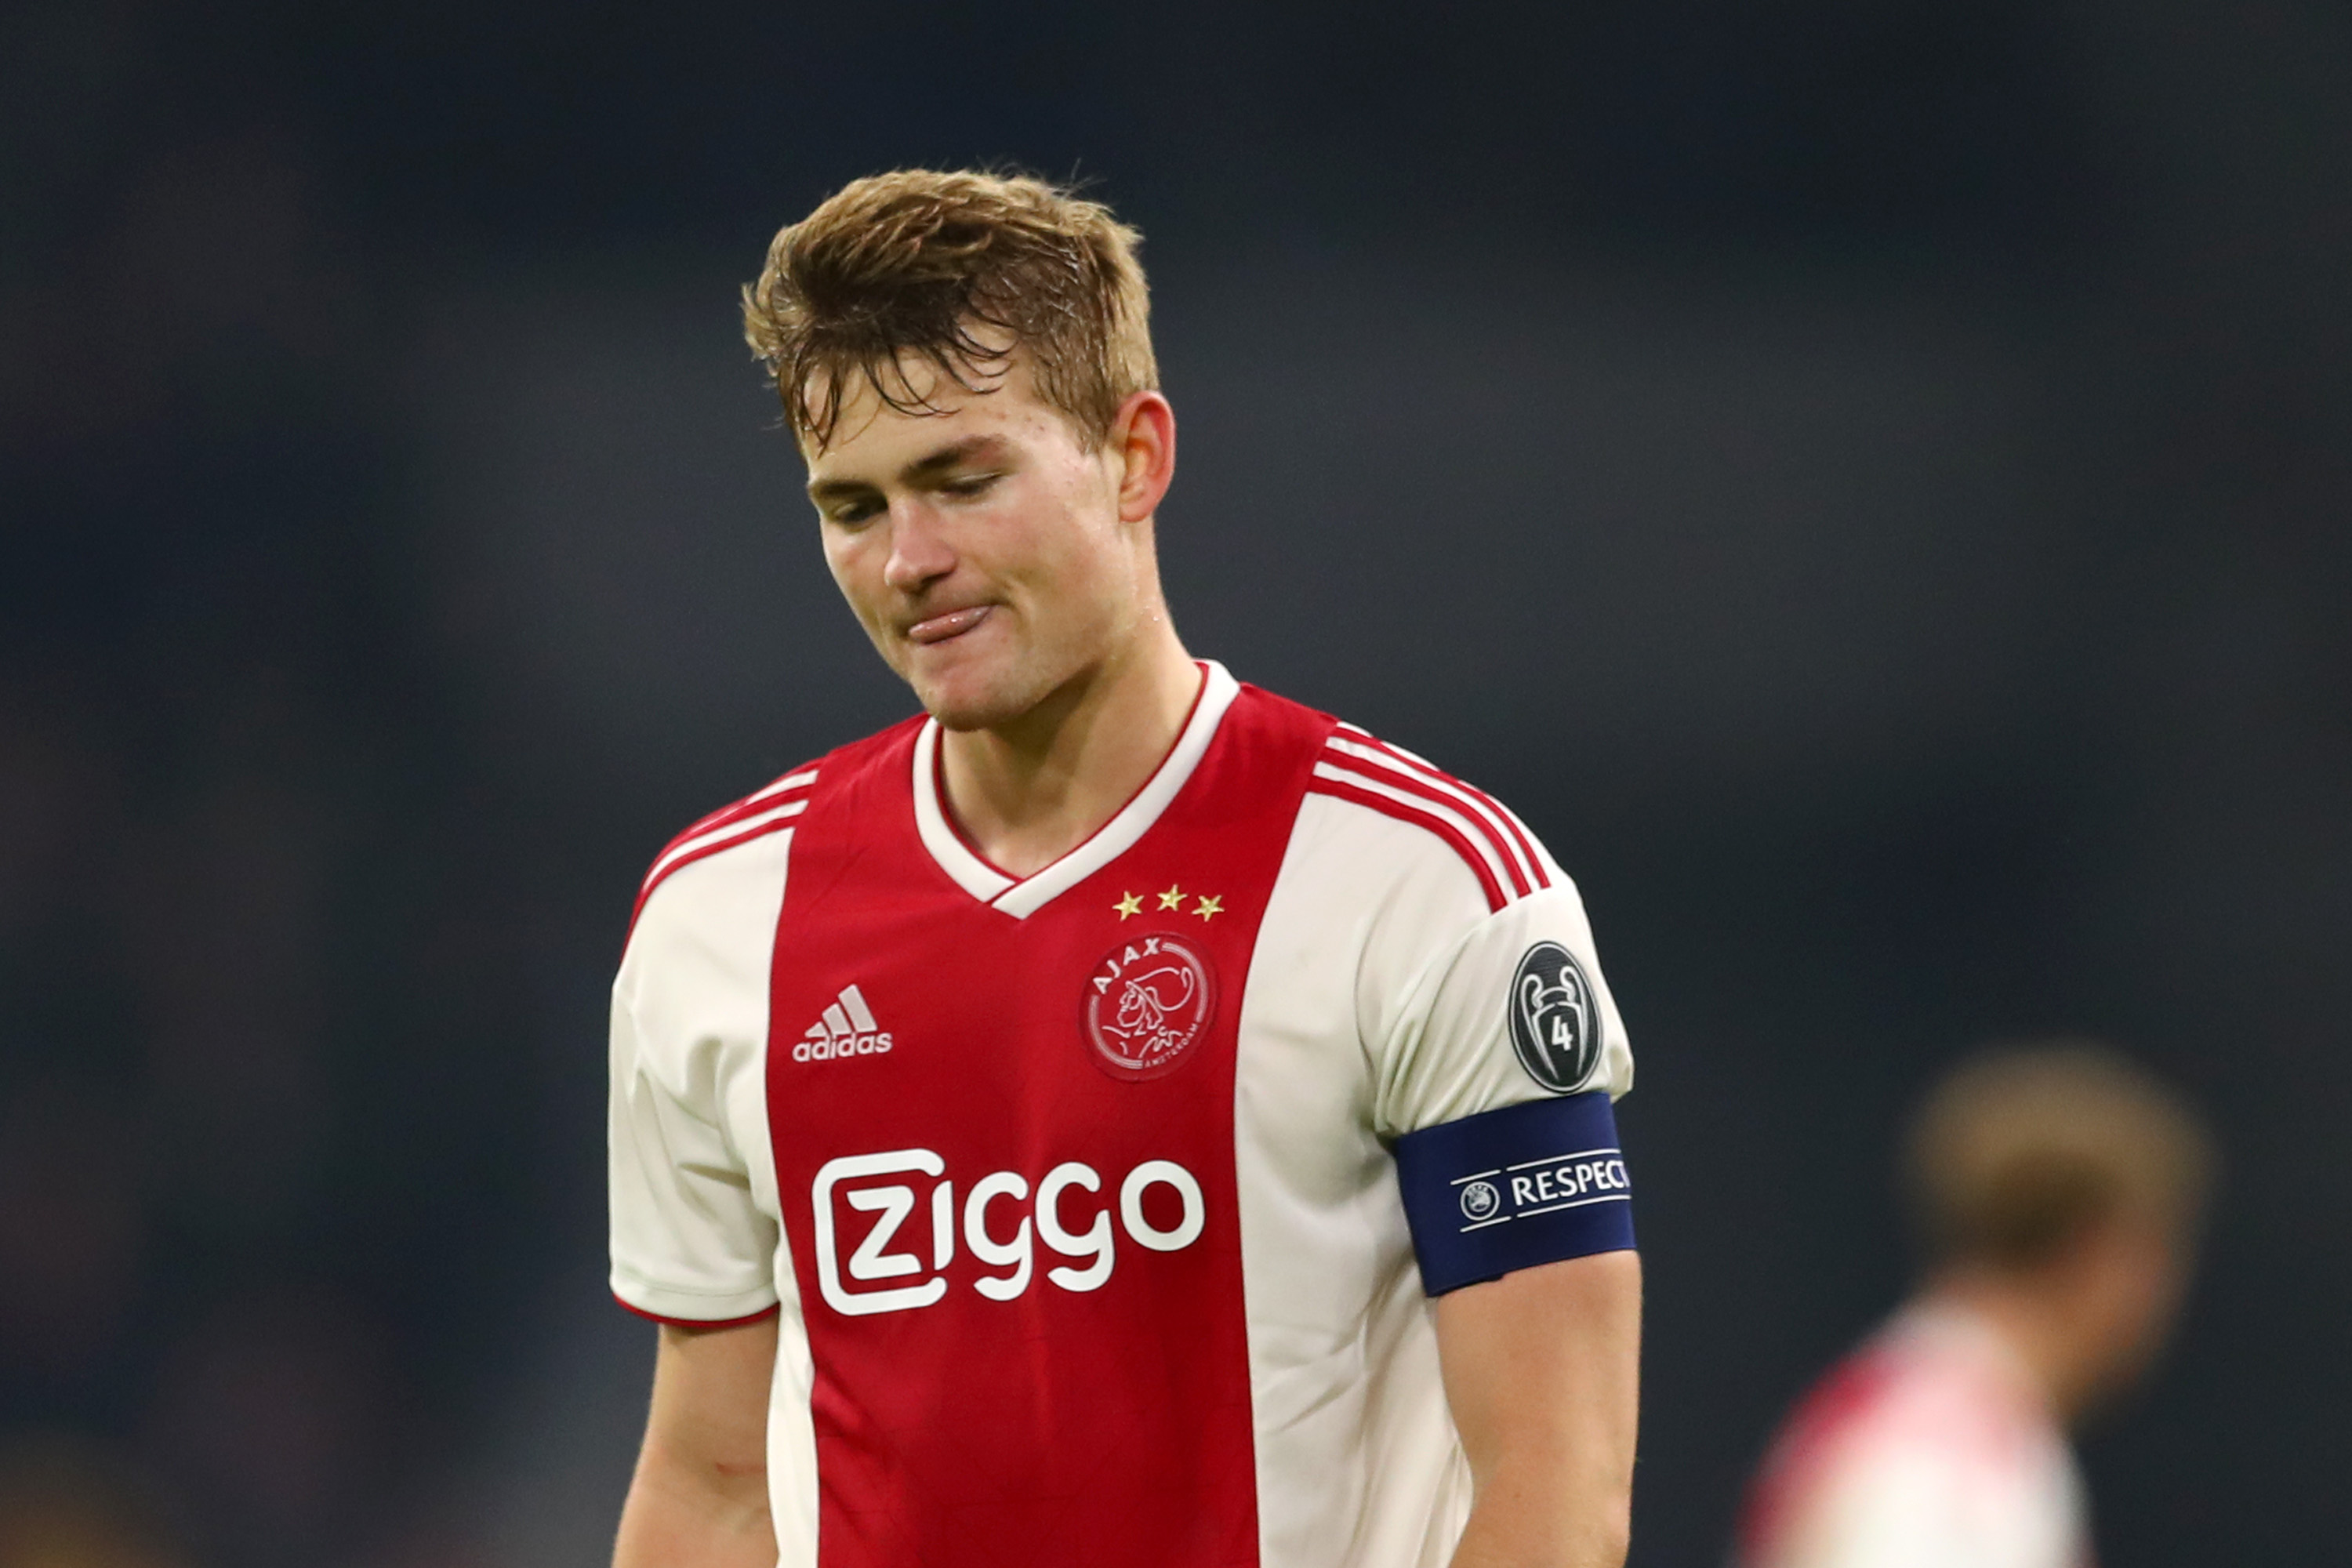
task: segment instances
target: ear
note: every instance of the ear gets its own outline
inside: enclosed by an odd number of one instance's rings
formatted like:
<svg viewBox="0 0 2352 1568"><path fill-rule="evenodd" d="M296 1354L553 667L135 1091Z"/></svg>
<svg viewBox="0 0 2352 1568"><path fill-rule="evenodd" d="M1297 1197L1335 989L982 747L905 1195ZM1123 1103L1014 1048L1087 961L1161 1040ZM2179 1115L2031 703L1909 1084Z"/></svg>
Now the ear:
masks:
<svg viewBox="0 0 2352 1568"><path fill-rule="evenodd" d="M1121 405L1106 437L1105 447L1118 466L1118 512L1122 522L1139 522L1152 516L1172 480L1175 458L1175 423L1171 405L1158 391L1142 391L1130 395Z"/></svg>

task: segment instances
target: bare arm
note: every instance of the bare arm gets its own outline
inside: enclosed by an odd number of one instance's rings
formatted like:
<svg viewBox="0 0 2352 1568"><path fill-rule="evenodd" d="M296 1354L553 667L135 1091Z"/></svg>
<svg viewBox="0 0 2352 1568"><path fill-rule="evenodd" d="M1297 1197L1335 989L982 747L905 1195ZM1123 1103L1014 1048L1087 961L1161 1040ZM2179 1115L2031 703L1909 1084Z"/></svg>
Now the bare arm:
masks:
<svg viewBox="0 0 2352 1568"><path fill-rule="evenodd" d="M1627 1549L1637 1409L1641 1276L1638 1254L1622 1251L1563 1260L1449 1292L1436 1302L1436 1324L1446 1395L1470 1465L1475 1489L1471 1517L1452 1563L1458 1568L1619 1568Z"/></svg>
<svg viewBox="0 0 2352 1568"><path fill-rule="evenodd" d="M614 1560L614 1568L775 1568L778 1553L768 1506L765 1426L777 1342L777 1319L772 1314L749 1323L701 1331L662 1325L651 1405L645 1441L623 1512Z"/></svg>

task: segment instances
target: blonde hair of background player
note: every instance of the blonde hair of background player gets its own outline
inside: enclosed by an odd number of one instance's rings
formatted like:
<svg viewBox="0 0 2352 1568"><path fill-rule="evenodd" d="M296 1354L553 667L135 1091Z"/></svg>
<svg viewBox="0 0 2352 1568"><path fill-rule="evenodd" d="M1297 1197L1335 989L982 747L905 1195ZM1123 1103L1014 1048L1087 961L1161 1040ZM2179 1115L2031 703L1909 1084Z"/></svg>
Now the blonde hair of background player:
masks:
<svg viewBox="0 0 2352 1568"><path fill-rule="evenodd" d="M1920 1109L1906 1141L1904 1178L1925 1249L1929 1293L1960 1299L1990 1318L2040 1378L2060 1415L2071 1421L2137 1379L2167 1334L2185 1285L2216 1167L2214 1147L2199 1117L2179 1095L2108 1046L2073 1039L1990 1048L1967 1060L1939 1083Z"/></svg>

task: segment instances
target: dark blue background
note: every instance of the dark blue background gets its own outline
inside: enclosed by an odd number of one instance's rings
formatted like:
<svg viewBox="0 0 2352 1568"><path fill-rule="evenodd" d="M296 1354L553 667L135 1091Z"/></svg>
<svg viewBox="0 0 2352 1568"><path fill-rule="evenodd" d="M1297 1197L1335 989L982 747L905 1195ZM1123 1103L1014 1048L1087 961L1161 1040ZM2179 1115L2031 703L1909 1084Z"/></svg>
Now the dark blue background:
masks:
<svg viewBox="0 0 2352 1568"><path fill-rule="evenodd" d="M594 1561L628 1470L650 1342L601 1289L603 997L637 872L673 829L790 764L907 710L819 571L794 460L735 333L733 297L775 228L848 176L904 162L1005 159L1085 179L1143 228L1184 459L1161 521L1174 612L1194 650L1414 748L1512 802L1581 883L1641 1065L1622 1121L1638 1158L1651 1301L1635 1563L1717 1561L1741 1479L1779 1406L1899 1294L1906 1268L1884 1180L1901 1110L1937 1066L1984 1037L2063 1027L2113 1035L2209 1108L2231 1162L2205 1271L2171 1361L2086 1447L2105 1557L2142 1564L2328 1560L2347 1536L2341 1413L2352 1403L2352 1177L2344 1158L2352 925L2352 25L2336 6L1685 0L1574 7L317 5L24 0L0 15L0 1481L117 1520L142 1499L174 1562L314 1565Z"/></svg>

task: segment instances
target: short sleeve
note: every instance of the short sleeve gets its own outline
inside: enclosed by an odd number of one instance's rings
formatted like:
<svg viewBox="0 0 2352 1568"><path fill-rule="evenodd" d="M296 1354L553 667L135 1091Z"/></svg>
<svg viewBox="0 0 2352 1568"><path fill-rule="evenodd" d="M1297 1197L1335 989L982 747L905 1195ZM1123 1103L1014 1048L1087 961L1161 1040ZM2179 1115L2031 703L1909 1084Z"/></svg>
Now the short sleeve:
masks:
<svg viewBox="0 0 2352 1568"><path fill-rule="evenodd" d="M750 908L742 908L745 875L758 871L757 857L741 852L678 872L646 903L614 987L611 1016L608 1151L611 1288L623 1305L649 1317L688 1323L723 1323L759 1315L774 1306L778 1226L761 1202L753 1169L754 1140L764 1137L762 1063L767 941L774 917L759 923L761 889L753 883Z"/></svg>
<svg viewBox="0 0 2352 1568"><path fill-rule="evenodd" d="M1391 973L1410 973L1372 1047L1376 1131L1393 1142L1400 1189L1425 1291L1432 1296L1519 1269L1582 1256L1633 1248L1632 1187L1612 1105L1632 1085L1633 1061L1622 1018L1601 973L1589 922L1575 887L1545 858L1549 883L1497 908L1450 909L1429 900L1392 910L1374 950Z"/></svg>
<svg viewBox="0 0 2352 1568"><path fill-rule="evenodd" d="M1551 886L1465 921L1460 911L1423 906L1394 911L1388 922L1400 929L1376 933L1377 958L1408 974L1381 1038L1374 1040L1376 1131L1390 1138L1544 1097L1603 1092L1612 1100L1632 1088L1633 1059L1621 1016L1602 974L1581 899L1563 876Z"/></svg>

